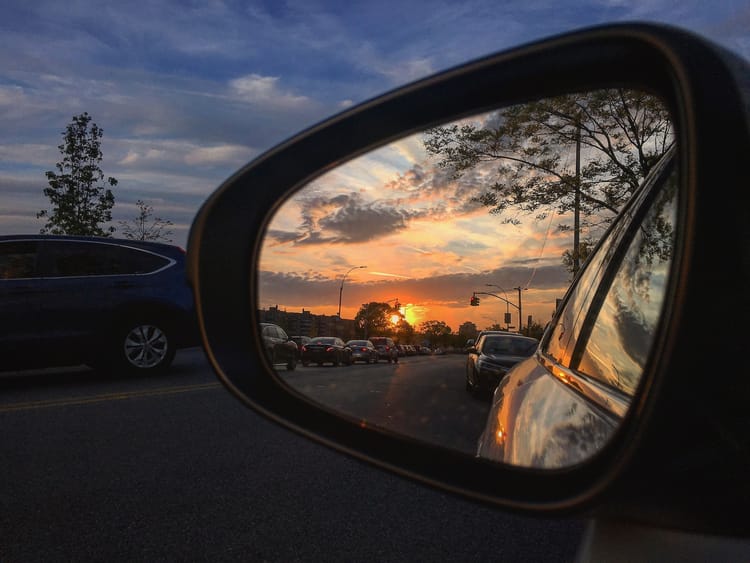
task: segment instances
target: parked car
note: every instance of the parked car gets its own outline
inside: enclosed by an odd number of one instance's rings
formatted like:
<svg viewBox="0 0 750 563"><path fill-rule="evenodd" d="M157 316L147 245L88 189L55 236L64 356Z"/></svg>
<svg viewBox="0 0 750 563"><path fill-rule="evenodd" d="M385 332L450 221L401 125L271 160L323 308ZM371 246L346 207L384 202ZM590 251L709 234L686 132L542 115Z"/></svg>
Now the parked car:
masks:
<svg viewBox="0 0 750 563"><path fill-rule="evenodd" d="M186 280L185 253L181 248L167 244L101 237L80 237L56 235L8 235L0 237L0 323L7 329L0 331L0 369L7 370L85 364L102 369L141 373L155 373L167 369L179 348L195 346L199 343L192 291Z"/></svg>
<svg viewBox="0 0 750 563"><path fill-rule="evenodd" d="M287 371L293 371L296 367L298 360L299 352L298 345L287 334L282 327L272 323L260 323L261 333L267 357L273 365L285 364Z"/></svg>
<svg viewBox="0 0 750 563"><path fill-rule="evenodd" d="M706 320L750 310L750 281L747 206L736 204L747 178L746 163L750 150L750 66L747 61L692 34L671 27L627 24L602 27L556 37L473 62L394 91L305 131L246 166L214 194L194 222L194 281L208 331L207 346L215 342L217 373L248 406L304 436L394 473L507 511L546 518L567 514L590 521L578 560L750 561L750 530L743 516L750 495L748 414L750 387L743 361L748 341L748 326L737 322L728 330L706 329ZM273 374L258 369L263 384L243 385L246 371L234 369L242 358L251 366L255 352L233 333L247 314L247 267L256 274L260 267L253 243L266 232L269 216L302 184L367 151L404 136L486 110L568 94L624 88L644 90L666 101L675 137L670 149L649 164L648 180L639 184L574 278L542 338L537 353L515 365L494 392L494 406L474 458L457 449L416 439L407 429L384 431L364 418L302 396L278 384ZM269 187L264 199L247 187L250 181ZM454 233L435 227L435 236L450 240ZM559 186L567 191L580 184L563 178ZM238 265L228 276L225 265Z"/></svg>
<svg viewBox="0 0 750 563"><path fill-rule="evenodd" d="M385 360L389 363L397 363L399 357L396 345L392 339L388 337L372 337L369 339L373 344L377 350L378 354L378 361L381 359Z"/></svg>
<svg viewBox="0 0 750 563"><path fill-rule="evenodd" d="M467 353L465 377L465 386L467 391L473 394L491 395L502 379L514 365L533 354L540 342L536 339L512 333L504 333L488 332L481 335L478 340L476 346L470 346Z"/></svg>
<svg viewBox="0 0 750 563"><path fill-rule="evenodd" d="M352 351L341 338L335 337L314 337L308 343L303 346L301 356L303 366L307 366L311 363L315 363L320 366L326 363L330 363L334 366L347 365L352 365Z"/></svg>
<svg viewBox="0 0 750 563"><path fill-rule="evenodd" d="M351 340L345 343L351 350L351 355L352 363L359 361L369 364L370 363L377 363L378 359L378 353L373 344L370 340Z"/></svg>
<svg viewBox="0 0 750 563"><path fill-rule="evenodd" d="M289 338L297 344L298 351L297 356L298 361L301 361L301 353L302 347L310 341L311 337L307 336L297 335L293 335Z"/></svg>

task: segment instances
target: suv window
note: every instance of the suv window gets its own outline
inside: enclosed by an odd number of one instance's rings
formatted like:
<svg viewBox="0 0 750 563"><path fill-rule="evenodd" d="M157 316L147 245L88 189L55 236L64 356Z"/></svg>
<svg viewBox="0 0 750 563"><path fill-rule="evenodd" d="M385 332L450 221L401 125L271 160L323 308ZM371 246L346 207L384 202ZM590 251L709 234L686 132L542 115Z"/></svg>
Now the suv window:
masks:
<svg viewBox="0 0 750 563"><path fill-rule="evenodd" d="M63 277L109 275L142 274L151 273L169 264L169 259L158 255L136 249L106 243L63 241L52 241L45 244L45 251L46 256L43 274L51 277Z"/></svg>
<svg viewBox="0 0 750 563"><path fill-rule="evenodd" d="M36 267L38 242L34 241L9 241L0 244L0 279L15 279L36 277L37 273Z"/></svg>
<svg viewBox="0 0 750 563"><path fill-rule="evenodd" d="M676 212L676 173L673 169L666 177L663 164L650 178L650 184L659 183L656 190L645 189L614 228L610 243L598 249L587 264L574 293L569 296L558 320L544 343L544 353L558 363L632 396L640 379L652 344L668 278L674 245L674 227ZM627 248L623 248L623 241L627 241Z"/></svg>
<svg viewBox="0 0 750 563"><path fill-rule="evenodd" d="M674 228L676 217L676 174L672 173L656 200L651 206L649 212L630 245L626 254L604 299L585 346L573 358L578 371L619 389L629 395L633 394L642 374L654 337L671 264L674 245ZM576 356L580 356L580 361L576 362Z"/></svg>
<svg viewBox="0 0 750 563"><path fill-rule="evenodd" d="M641 193L641 197L626 209L611 231L606 244L602 245L590 258L585 265L578 282L573 287L572 292L567 298L560 315L543 344L544 353L554 361L566 367L570 367L575 346L580 344L581 331L586 318L584 312L591 311L593 302L608 270L611 262L618 259L617 253L624 236L629 235L631 226L635 223L633 218L638 211L644 195L650 191L647 187ZM652 185L663 180L665 168L672 159L665 158L653 170L647 182Z"/></svg>

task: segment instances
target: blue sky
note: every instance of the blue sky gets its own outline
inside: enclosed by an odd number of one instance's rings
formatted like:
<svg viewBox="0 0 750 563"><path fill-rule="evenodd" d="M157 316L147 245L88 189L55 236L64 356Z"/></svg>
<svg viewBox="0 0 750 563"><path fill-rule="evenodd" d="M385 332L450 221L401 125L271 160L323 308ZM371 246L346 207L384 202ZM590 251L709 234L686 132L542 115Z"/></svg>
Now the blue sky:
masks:
<svg viewBox="0 0 750 563"><path fill-rule="evenodd" d="M615 21L640 20L671 23L701 33L750 59L750 2L733 0L721 2L654 0L649 1L593 0L565 4L557 1L381 2L120 2L4 1L0 38L0 234L37 232L43 223L34 214L48 205L42 194L45 170L52 170L59 157L60 135L72 116L87 110L103 131L104 173L117 178L115 220L133 217L138 197L153 205L156 214L175 222L174 242L184 245L191 220L204 198L238 167L291 135L347 107L426 75L515 45L579 27Z"/></svg>

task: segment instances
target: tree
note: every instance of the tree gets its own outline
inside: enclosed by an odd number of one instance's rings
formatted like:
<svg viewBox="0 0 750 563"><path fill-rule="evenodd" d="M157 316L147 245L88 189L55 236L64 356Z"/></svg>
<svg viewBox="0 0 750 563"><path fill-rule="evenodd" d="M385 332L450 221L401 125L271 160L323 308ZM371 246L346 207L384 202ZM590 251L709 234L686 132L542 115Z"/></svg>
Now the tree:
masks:
<svg viewBox="0 0 750 563"><path fill-rule="evenodd" d="M403 344L406 343L410 343L414 340L415 330L406 320L403 316L399 321L394 328L394 334L398 342Z"/></svg>
<svg viewBox="0 0 750 563"><path fill-rule="evenodd" d="M450 327L443 321L433 320L421 322L418 328L419 332L429 339L432 344L444 344L447 338L452 332Z"/></svg>
<svg viewBox="0 0 750 563"><path fill-rule="evenodd" d="M520 332L524 335L535 338L540 339L543 335L546 327L535 321L533 321L530 325L522 328Z"/></svg>
<svg viewBox="0 0 750 563"><path fill-rule="evenodd" d="M461 325L458 330L458 334L467 339L471 339L476 338L478 331L475 323L470 321L466 321Z"/></svg>
<svg viewBox="0 0 750 563"><path fill-rule="evenodd" d="M157 216L152 218L153 212L153 207L139 199L136 203L139 210L138 215L130 221L119 221L124 238L139 240L162 240L166 242L172 242L170 236L174 233L169 227L173 226L172 222Z"/></svg>
<svg viewBox="0 0 750 563"><path fill-rule="evenodd" d="M560 230L574 230L574 243L569 255L574 273L582 259L577 251L582 249L579 233L586 232L593 238L593 230L607 225L632 195L657 161L674 143L673 129L668 111L658 99L642 92L620 89L612 89L562 96L505 108L491 114L483 124L455 124L428 130L424 143L427 153L440 158L438 165L450 171L455 179L480 166L490 186L474 200L489 208L491 214L503 215L506 223L519 224L521 215L536 214L536 220L543 220L551 213L574 213L574 225L560 225Z"/></svg>
<svg viewBox="0 0 750 563"><path fill-rule="evenodd" d="M390 304L382 302L371 302L362 305L356 315L355 320L356 325L363 330L365 338L372 335L390 335L392 331L391 315L396 311Z"/></svg>
<svg viewBox="0 0 750 563"><path fill-rule="evenodd" d="M100 146L103 132L85 111L82 115L76 115L63 133L63 143L58 146L63 158L56 165L57 172L49 171L45 173L49 186L42 191L50 200L51 210L42 210L37 213L37 218L46 218L47 222L40 232L55 234L88 235L110 236L115 230L113 226L103 229L100 224L111 221L111 210L114 205L114 195L107 186L114 187L118 183L115 178L109 177L105 180L101 169L102 153Z"/></svg>

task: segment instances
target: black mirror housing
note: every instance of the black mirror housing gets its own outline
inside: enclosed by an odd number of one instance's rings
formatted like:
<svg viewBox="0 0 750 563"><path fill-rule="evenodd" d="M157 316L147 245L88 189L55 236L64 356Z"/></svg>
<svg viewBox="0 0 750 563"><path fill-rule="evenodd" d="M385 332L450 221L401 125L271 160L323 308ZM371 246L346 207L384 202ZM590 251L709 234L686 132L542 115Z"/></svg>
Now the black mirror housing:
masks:
<svg viewBox="0 0 750 563"><path fill-rule="evenodd" d="M747 410L750 392L746 370L739 366L748 332L744 325L707 327L707 319L731 321L750 309L747 287L750 280L750 218L747 206L736 204L750 149L749 72L747 63L716 46L682 30L654 25L626 24L590 29L527 45L449 70L357 106L305 131L253 161L222 184L201 209L191 230L188 252L189 275L196 297L204 348L222 383L249 407L284 426L335 449L432 486L514 510L536 514L597 514L676 528L746 535L743 518L736 518L750 497L747 475L750 444ZM640 389L624 424L605 448L587 462L565 470L541 471L497 465L348 421L302 398L280 384L262 350L258 332L256 271L262 238L271 214L290 193L340 163L419 129L497 107L586 89L630 86L656 94L668 104L676 126L680 191L674 270L656 342ZM691 352L698 337L713 354L700 355ZM717 259L719 248L727 258Z"/></svg>

